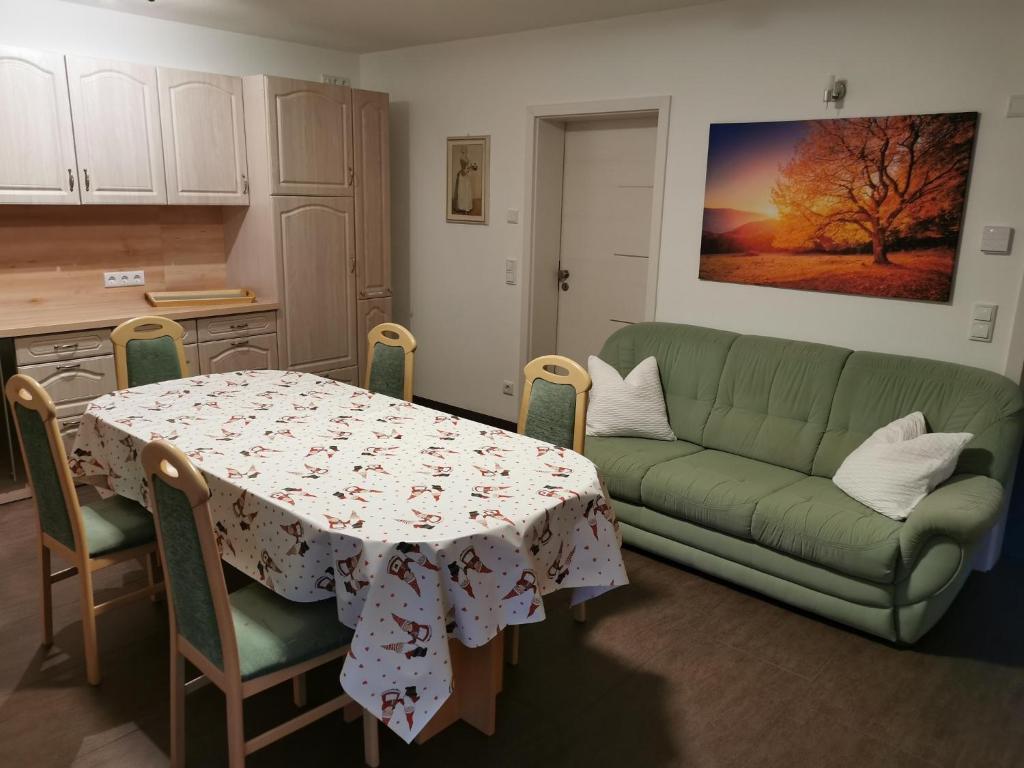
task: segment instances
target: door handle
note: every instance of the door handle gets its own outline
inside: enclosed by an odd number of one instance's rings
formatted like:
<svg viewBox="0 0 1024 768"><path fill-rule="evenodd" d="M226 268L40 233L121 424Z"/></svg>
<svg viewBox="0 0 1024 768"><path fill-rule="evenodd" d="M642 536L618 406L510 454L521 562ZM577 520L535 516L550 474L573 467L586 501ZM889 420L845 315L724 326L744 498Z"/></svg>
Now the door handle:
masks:
<svg viewBox="0 0 1024 768"><path fill-rule="evenodd" d="M570 287L568 281L570 276L570 272L566 269L560 268L558 271L558 282L560 283L560 287L562 291L568 291Z"/></svg>

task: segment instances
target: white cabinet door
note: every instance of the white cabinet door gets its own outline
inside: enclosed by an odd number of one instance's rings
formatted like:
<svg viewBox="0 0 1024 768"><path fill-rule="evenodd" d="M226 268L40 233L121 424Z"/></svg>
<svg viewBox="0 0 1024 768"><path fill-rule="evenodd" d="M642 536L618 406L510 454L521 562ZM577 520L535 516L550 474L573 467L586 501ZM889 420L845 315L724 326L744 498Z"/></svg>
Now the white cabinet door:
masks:
<svg viewBox="0 0 1024 768"><path fill-rule="evenodd" d="M357 327L355 291L354 211L352 198L308 198L278 197L273 200L275 241L283 293L284 337L282 347L286 355L285 368L309 371L354 367L358 365Z"/></svg>
<svg viewBox="0 0 1024 768"><path fill-rule="evenodd" d="M77 153L82 179L81 191L83 203L163 204L167 202L159 113L156 71L153 67L78 57L67 57L68 78Z"/></svg>
<svg viewBox="0 0 1024 768"><path fill-rule="evenodd" d="M355 170L353 158L352 101L350 88L290 79L268 77L266 90L271 174L271 195L352 196Z"/></svg>
<svg viewBox="0 0 1024 768"><path fill-rule="evenodd" d="M245 205L249 202L241 78L171 69L159 68L157 72L168 204Z"/></svg>
<svg viewBox="0 0 1024 768"><path fill-rule="evenodd" d="M389 147L389 98L387 93L355 90L353 94L354 128L354 149L356 166L355 183L358 191L355 197L356 208L357 292L359 300L391 296L390 188Z"/></svg>
<svg viewBox="0 0 1024 768"><path fill-rule="evenodd" d="M0 46L0 203L25 203L76 204L80 203L76 159L63 56Z"/></svg>

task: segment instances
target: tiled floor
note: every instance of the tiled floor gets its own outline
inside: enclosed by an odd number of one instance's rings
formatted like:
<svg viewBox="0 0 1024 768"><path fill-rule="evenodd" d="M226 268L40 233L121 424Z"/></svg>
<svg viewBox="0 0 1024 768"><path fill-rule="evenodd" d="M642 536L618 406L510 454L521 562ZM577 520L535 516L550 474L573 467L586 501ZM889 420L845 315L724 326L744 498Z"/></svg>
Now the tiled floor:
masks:
<svg viewBox="0 0 1024 768"><path fill-rule="evenodd" d="M915 649L901 650L636 552L626 552L632 584L593 602L586 626L571 622L564 594L548 598L548 621L523 629L520 667L506 670L506 688L499 701L498 734L490 739L459 724L422 747L409 747L383 729L383 766L630 766L1024 766L1024 566L1005 563L992 574L974 574L948 616ZM39 649L38 596L31 506L25 502L0 507L0 766L161 766L167 763L167 627L163 604L138 603L99 619L104 683L94 690L85 681L75 579L57 585L56 644L48 653ZM249 766L360 766L360 726L340 723L340 716L328 718L250 757ZM188 765L215 766L225 764L223 699L211 686L188 697ZM247 709L250 729L266 727L293 710L287 687L258 696ZM310 680L310 701L315 704L337 689L337 669L324 671ZM102 591L143 580L141 570L127 567L98 579Z"/></svg>

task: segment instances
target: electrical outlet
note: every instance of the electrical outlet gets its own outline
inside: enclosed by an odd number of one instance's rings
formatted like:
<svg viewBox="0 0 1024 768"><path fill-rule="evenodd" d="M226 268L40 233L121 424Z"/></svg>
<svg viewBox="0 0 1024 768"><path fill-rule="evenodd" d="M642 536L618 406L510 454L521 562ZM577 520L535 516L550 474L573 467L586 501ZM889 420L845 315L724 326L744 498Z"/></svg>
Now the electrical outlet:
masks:
<svg viewBox="0 0 1024 768"><path fill-rule="evenodd" d="M332 75L326 73L322 73L322 82L326 84L342 86L350 86L350 79L342 76Z"/></svg>
<svg viewBox="0 0 1024 768"><path fill-rule="evenodd" d="M128 271L104 272L104 287L109 288L115 288L135 286L141 286L145 284L145 278L144 271L140 270L132 270Z"/></svg>
<svg viewBox="0 0 1024 768"><path fill-rule="evenodd" d="M503 394L509 396L514 396L514 385L512 381L507 380L503 382L502 391Z"/></svg>

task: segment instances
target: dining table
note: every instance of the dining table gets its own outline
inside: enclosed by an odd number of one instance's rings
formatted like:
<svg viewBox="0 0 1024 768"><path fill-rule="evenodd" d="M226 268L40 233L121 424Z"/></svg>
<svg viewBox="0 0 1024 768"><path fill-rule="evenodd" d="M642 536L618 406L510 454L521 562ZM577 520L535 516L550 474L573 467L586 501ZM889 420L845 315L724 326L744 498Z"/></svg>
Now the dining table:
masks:
<svg viewBox="0 0 1024 768"><path fill-rule="evenodd" d="M188 455L209 484L211 525L223 560L286 599L302 602L336 598L339 621L355 632L339 681L346 693L406 741L434 731L449 698L474 684L462 677L486 677L492 730L495 690L500 690L501 640L504 628L545 619L544 597L559 589L574 589L574 603L627 583L618 527L595 466L582 455L525 436L305 372L285 371L239 371L175 380L117 391L92 401L83 415L69 460L77 475L105 475L111 491L149 506L147 486L139 456L146 443L166 440ZM489 654L482 664L472 656L483 649Z"/></svg>

